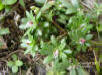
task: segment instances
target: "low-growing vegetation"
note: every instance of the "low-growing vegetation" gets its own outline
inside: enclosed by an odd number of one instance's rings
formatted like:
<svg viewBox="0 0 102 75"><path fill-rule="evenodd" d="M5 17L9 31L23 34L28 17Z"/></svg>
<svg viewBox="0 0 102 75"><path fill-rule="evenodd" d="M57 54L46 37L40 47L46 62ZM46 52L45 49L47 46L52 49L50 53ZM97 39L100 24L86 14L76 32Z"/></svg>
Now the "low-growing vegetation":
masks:
<svg viewBox="0 0 102 75"><path fill-rule="evenodd" d="M32 70L35 71L34 75L91 75L93 74L89 72L89 69L93 69L97 71L93 72L96 74L94 75L100 75L102 74L101 70L102 70L101 66L102 62L102 53L101 48L102 44L101 39L102 25L101 21L102 5L94 1L92 5L85 4L82 0L35 0L33 1L35 4L29 6L29 9L26 8L26 1L20 0L18 0L18 2L24 10L24 16L22 16L16 15L15 22L16 26L21 30L19 31L23 31L23 36L20 36L19 39L20 44L19 44L18 48L19 49L14 51L7 56L6 57L7 61L7 65L12 72L19 75L20 74L17 73L22 71L27 70L27 75L31 75L34 73L30 71ZM0 9L1 11L5 10L6 15L7 13L8 12L13 11L11 6L16 3L17 3L17 0L0 0ZM43 72L36 74L36 72L32 66L33 65L34 67L35 63L37 63L41 65L40 67L44 66L45 74L43 74ZM1 27L0 30L0 37L6 37L5 33L6 34L11 32L10 31ZM94 62L94 66L92 63L92 68L90 68L90 64L87 69L83 66L83 62ZM0 21L4 21L6 16L2 16L4 17L1 17ZM2 48L2 43L0 43L0 47ZM28 71L31 72L30 74L28 74ZM87 54L89 54L89 59L87 55ZM26 75L22 73L21 73L21 75ZM12 49L11 47L7 49ZM85 65L86 67L88 63ZM17 19L21 18L20 19L20 20ZM30 68L27 67L31 66L30 67Z"/></svg>

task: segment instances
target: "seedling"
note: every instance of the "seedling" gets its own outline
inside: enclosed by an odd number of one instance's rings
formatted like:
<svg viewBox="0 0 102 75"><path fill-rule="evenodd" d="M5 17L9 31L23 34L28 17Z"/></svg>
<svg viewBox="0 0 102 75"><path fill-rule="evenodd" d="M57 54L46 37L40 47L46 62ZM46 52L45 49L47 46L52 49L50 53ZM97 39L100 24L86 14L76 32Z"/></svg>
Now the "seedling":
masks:
<svg viewBox="0 0 102 75"><path fill-rule="evenodd" d="M17 73L18 72L18 68L22 66L23 64L24 63L20 60L18 58L16 54L13 54L12 56L12 60L8 61L7 63L8 67L10 67L11 68L13 73Z"/></svg>

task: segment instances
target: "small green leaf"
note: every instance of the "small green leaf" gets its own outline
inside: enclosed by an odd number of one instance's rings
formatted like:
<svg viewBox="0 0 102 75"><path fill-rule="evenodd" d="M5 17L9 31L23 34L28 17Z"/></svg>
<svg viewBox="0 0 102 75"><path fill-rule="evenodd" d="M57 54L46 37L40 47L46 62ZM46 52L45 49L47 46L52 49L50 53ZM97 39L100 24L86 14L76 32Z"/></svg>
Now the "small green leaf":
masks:
<svg viewBox="0 0 102 75"><path fill-rule="evenodd" d="M65 53L70 54L73 52L69 49L68 50L64 50Z"/></svg>
<svg viewBox="0 0 102 75"><path fill-rule="evenodd" d="M23 8L25 8L25 4L23 0L19 0L19 2Z"/></svg>
<svg viewBox="0 0 102 75"><path fill-rule="evenodd" d="M0 35L4 35L10 33L8 28L0 28Z"/></svg>
<svg viewBox="0 0 102 75"><path fill-rule="evenodd" d="M56 40L55 36L53 34L51 37L51 43L55 45L57 43Z"/></svg>
<svg viewBox="0 0 102 75"><path fill-rule="evenodd" d="M15 62L16 66L20 66L19 67L23 65L23 62L19 60L18 60Z"/></svg>
<svg viewBox="0 0 102 75"><path fill-rule="evenodd" d="M97 29L100 33L102 30L102 24L100 24L97 28Z"/></svg>
<svg viewBox="0 0 102 75"><path fill-rule="evenodd" d="M46 64L50 63L53 59L53 56L48 56L44 59L43 63Z"/></svg>
<svg viewBox="0 0 102 75"><path fill-rule="evenodd" d="M86 34L86 40L91 40L93 36L92 34L88 34L87 36Z"/></svg>
<svg viewBox="0 0 102 75"><path fill-rule="evenodd" d="M35 50L31 50L30 54L31 54L33 58L34 58L36 54Z"/></svg>
<svg viewBox="0 0 102 75"><path fill-rule="evenodd" d="M13 54L12 57L12 58L15 62L18 58L16 54Z"/></svg>
<svg viewBox="0 0 102 75"><path fill-rule="evenodd" d="M42 36L42 32L39 28L37 31L37 35Z"/></svg>
<svg viewBox="0 0 102 75"><path fill-rule="evenodd" d="M40 4L44 4L46 0L35 0L35 2Z"/></svg>
<svg viewBox="0 0 102 75"><path fill-rule="evenodd" d="M67 58L67 55L65 53L61 53L61 56L63 60Z"/></svg>
<svg viewBox="0 0 102 75"><path fill-rule="evenodd" d="M78 75L89 75L89 73L82 68L80 67L77 68Z"/></svg>
<svg viewBox="0 0 102 75"><path fill-rule="evenodd" d="M24 53L24 54L28 54L29 53L31 49L27 48Z"/></svg>
<svg viewBox="0 0 102 75"><path fill-rule="evenodd" d="M44 27L49 27L49 22L44 22Z"/></svg>
<svg viewBox="0 0 102 75"><path fill-rule="evenodd" d="M36 18L33 16L33 12L31 10L30 12L26 11L26 15L29 20L30 21L32 21Z"/></svg>
<svg viewBox="0 0 102 75"><path fill-rule="evenodd" d="M11 5L16 3L18 1L16 0L2 0L2 3L5 5Z"/></svg>
<svg viewBox="0 0 102 75"><path fill-rule="evenodd" d="M54 1L50 1L44 5L41 9L42 13L43 12L53 6L55 3Z"/></svg>
<svg viewBox="0 0 102 75"><path fill-rule="evenodd" d="M4 6L1 1L1 0L0 1L0 9L1 11L4 7Z"/></svg>
<svg viewBox="0 0 102 75"><path fill-rule="evenodd" d="M89 47L92 45L89 43L85 43L86 46Z"/></svg>
<svg viewBox="0 0 102 75"><path fill-rule="evenodd" d="M72 8L72 6L68 0L60 0L63 6L67 8Z"/></svg>
<svg viewBox="0 0 102 75"><path fill-rule="evenodd" d="M102 53L99 57L100 62L102 62Z"/></svg>
<svg viewBox="0 0 102 75"><path fill-rule="evenodd" d="M13 66L12 68L12 72L15 73L19 72L18 71L18 67L17 66Z"/></svg>
<svg viewBox="0 0 102 75"><path fill-rule="evenodd" d="M29 17L31 20L31 16L30 12L26 11L26 15L28 19Z"/></svg>
<svg viewBox="0 0 102 75"><path fill-rule="evenodd" d="M13 61L9 61L8 60L7 65L10 67L14 66L14 62Z"/></svg>
<svg viewBox="0 0 102 75"><path fill-rule="evenodd" d="M29 21L28 18L22 18L21 20L22 24L25 24Z"/></svg>
<svg viewBox="0 0 102 75"><path fill-rule="evenodd" d="M97 72L100 73L100 63L99 62L96 58L95 56L95 64Z"/></svg>
<svg viewBox="0 0 102 75"><path fill-rule="evenodd" d="M37 21L41 16L41 12L39 12L36 17Z"/></svg>
<svg viewBox="0 0 102 75"><path fill-rule="evenodd" d="M63 39L62 38L61 43L59 46L59 50L63 50L65 48L66 44L65 39Z"/></svg>
<svg viewBox="0 0 102 75"><path fill-rule="evenodd" d="M70 0L73 6L77 8L79 7L79 0Z"/></svg>
<svg viewBox="0 0 102 75"><path fill-rule="evenodd" d="M66 14L69 14L67 15L71 14L76 13L76 9L74 8L69 8L71 9L67 9Z"/></svg>
<svg viewBox="0 0 102 75"><path fill-rule="evenodd" d="M77 75L76 71L77 70L73 69L70 71L70 75Z"/></svg>
<svg viewBox="0 0 102 75"><path fill-rule="evenodd" d="M9 13L10 9L11 11L11 6L7 6L9 5L5 6L5 12Z"/></svg>

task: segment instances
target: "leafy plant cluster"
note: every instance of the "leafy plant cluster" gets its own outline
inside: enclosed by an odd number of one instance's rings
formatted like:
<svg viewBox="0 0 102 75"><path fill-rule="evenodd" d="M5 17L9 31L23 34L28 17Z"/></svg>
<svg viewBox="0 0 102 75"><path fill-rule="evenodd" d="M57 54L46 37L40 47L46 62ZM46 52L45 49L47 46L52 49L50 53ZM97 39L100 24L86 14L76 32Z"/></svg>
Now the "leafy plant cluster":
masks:
<svg viewBox="0 0 102 75"><path fill-rule="evenodd" d="M16 54L13 54L12 57L12 62L11 60L7 62L7 65L11 68L13 73L14 73L18 72L19 66L20 68L23 64L24 63L20 60L18 58Z"/></svg>
<svg viewBox="0 0 102 75"><path fill-rule="evenodd" d="M51 72L47 72L51 74L48 75L55 74L61 75L65 74L68 69L70 71L70 75L76 75L76 69L79 73L81 70L82 74L81 73L78 75L86 75L86 72L81 68L77 69L79 64L77 59L75 58L76 54L80 52L84 52L91 46L90 42L93 37L92 33L91 35L91 30L92 30L94 26L90 23L92 16L88 16L90 15L82 9L84 8L80 5L78 0L69 0L71 1L63 0L57 0L53 1L50 1L46 2L45 0L45 4L40 8L36 6L32 6L30 12L26 11L26 16L28 17L23 18L21 22L23 23L20 26L21 29L25 29L26 31L21 41L22 41L21 47L26 48L25 54L31 54L34 58L38 53L44 56L44 58L43 63L47 65L50 69L54 70Z"/></svg>

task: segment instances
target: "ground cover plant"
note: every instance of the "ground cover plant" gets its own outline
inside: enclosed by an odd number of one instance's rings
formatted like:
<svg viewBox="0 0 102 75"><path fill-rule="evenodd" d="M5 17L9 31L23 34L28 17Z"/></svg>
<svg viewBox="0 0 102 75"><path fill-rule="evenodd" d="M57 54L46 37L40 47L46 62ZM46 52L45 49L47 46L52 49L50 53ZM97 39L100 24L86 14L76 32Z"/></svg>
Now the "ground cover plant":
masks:
<svg viewBox="0 0 102 75"><path fill-rule="evenodd" d="M24 8L25 14L20 20L20 23L18 23L17 24L18 20L16 20L16 24L21 31L24 31L24 35L20 37L19 42L20 40L19 48L21 49L13 52L6 57L8 66L14 74L17 74L17 72L20 72L19 69L24 69L23 71L27 69L27 73L26 72L27 75L31 75L31 69L33 64L37 63L44 66L44 70L47 72L44 74L42 72L37 74L35 75L91 75L91 73L87 71L85 67L83 66L81 62L85 61L83 60L94 62L94 64L96 75L101 75L101 66L102 58L101 45L102 47L101 38L102 24L99 18L101 15L102 9L101 11L102 5L98 5L95 1L93 4L94 8L87 5L89 4L85 5L81 0L50 0L52 1L44 0L35 0L35 5L33 5L29 6L29 10L26 9L26 1L24 2L23 0L19 0L19 4ZM9 1L3 0L5 1L1 1L0 10L4 10L5 9L9 6L13 4L17 3L17 0L7 2ZM90 50L91 54L89 58L91 59L88 59L87 53L88 55ZM9 33L6 29L6 33ZM4 31L4 33L0 33L1 35L5 33ZM1 27L0 31L2 31ZM11 55L11 58L7 58L10 57ZM24 54L19 54L22 53ZM84 56L85 58L82 57Z"/></svg>

